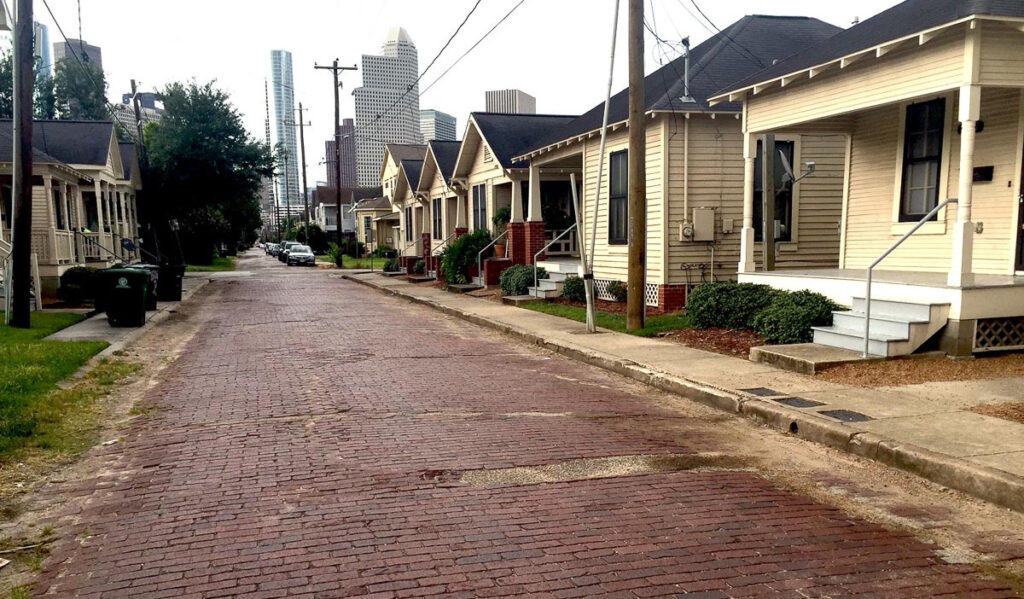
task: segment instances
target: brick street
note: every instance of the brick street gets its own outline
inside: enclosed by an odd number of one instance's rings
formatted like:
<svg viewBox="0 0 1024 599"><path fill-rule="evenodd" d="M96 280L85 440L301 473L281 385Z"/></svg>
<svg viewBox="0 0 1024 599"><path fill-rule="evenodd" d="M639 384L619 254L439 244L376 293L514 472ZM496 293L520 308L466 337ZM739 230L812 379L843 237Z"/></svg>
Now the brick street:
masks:
<svg viewBox="0 0 1024 599"><path fill-rule="evenodd" d="M907 533L893 532L779 487L750 467L703 468L534 484L463 482L462 473L617 456L656 455L704 456L724 450L698 421L645 398L642 389L595 369L527 347L323 272L287 268L270 258L251 254L240 265L254 276L214 281L203 291L190 317L203 326L140 404L153 409L123 432L123 442L96 450L104 466L88 479L65 483L70 500L54 523L60 537L35 590L57 596L100 597L656 597L1014 597L1012 590L966 566L943 563L931 547Z"/></svg>

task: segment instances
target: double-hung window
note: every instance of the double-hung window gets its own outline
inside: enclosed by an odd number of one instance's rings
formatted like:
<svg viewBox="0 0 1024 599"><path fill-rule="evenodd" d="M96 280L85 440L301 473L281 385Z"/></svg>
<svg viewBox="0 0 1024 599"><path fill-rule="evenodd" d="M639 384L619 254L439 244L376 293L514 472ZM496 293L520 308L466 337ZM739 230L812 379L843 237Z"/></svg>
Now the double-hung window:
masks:
<svg viewBox="0 0 1024 599"><path fill-rule="evenodd" d="M411 207L405 207L405 241L410 244L413 240L413 211Z"/></svg>
<svg viewBox="0 0 1024 599"><path fill-rule="evenodd" d="M486 205L486 184L472 186L472 202L473 226L474 230L488 229L486 218L487 214Z"/></svg>
<svg viewBox="0 0 1024 599"><path fill-rule="evenodd" d="M442 198L436 198L432 200L432 212L433 234L433 239L442 239Z"/></svg>
<svg viewBox="0 0 1024 599"><path fill-rule="evenodd" d="M628 209L627 201L628 191L628 152L624 150L612 153L609 157L609 205L608 228L608 245L622 245L627 243L627 231Z"/></svg>
<svg viewBox="0 0 1024 599"><path fill-rule="evenodd" d="M907 105L904 136L902 181L899 218L901 222L909 222L918 221L938 204L945 115L945 98Z"/></svg>

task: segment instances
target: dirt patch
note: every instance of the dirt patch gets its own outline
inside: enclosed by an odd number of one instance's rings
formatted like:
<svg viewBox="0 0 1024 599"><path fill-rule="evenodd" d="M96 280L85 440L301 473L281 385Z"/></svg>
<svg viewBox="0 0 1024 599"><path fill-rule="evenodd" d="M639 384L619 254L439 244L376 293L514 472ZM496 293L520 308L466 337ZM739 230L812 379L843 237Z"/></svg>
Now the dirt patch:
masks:
<svg viewBox="0 0 1024 599"><path fill-rule="evenodd" d="M597 311L615 314L626 314L627 306L626 302L615 302L597 299L595 305ZM563 297L560 297L549 300L554 303L582 308L586 308L585 302L572 301ZM664 311L648 306L646 309L646 315L651 316L665 315Z"/></svg>
<svg viewBox="0 0 1024 599"><path fill-rule="evenodd" d="M709 351L734 357L747 358L752 347L765 345L767 341L752 331L717 328L701 329L691 328L661 333L657 337L672 341L697 349Z"/></svg>
<svg viewBox="0 0 1024 599"><path fill-rule="evenodd" d="M828 369L817 375L823 380L835 383L865 387L897 386L919 384L928 382L959 381L1024 376L1024 352L980 357L964 360L954 360L944 357L897 358L879 362L842 364Z"/></svg>
<svg viewBox="0 0 1024 599"><path fill-rule="evenodd" d="M499 303L502 303L502 293L500 288L495 288L491 289L482 289L466 293L465 295L472 297L485 299Z"/></svg>
<svg viewBox="0 0 1024 599"><path fill-rule="evenodd" d="M971 408L970 411L983 415L999 418L1018 423L1024 424L1024 403L1018 402L1008 402L1004 403L981 405Z"/></svg>

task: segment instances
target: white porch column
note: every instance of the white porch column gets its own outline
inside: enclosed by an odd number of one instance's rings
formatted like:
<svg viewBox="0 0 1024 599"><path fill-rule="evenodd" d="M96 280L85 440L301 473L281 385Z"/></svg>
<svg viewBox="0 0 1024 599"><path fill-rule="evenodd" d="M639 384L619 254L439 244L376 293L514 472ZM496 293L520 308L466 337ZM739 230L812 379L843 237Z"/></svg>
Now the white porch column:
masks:
<svg viewBox="0 0 1024 599"><path fill-rule="evenodd" d="M980 116L980 85L966 85L961 87L959 99L959 119L961 124L958 202L956 222L953 229L952 261L948 277L948 286L959 287L970 284L973 278L973 244L974 226L971 221L972 215L973 174L976 131L976 124Z"/></svg>
<svg viewBox="0 0 1024 599"><path fill-rule="evenodd" d="M467 229L467 214L468 208L467 203L469 194L465 191L456 191L456 206L455 229Z"/></svg>
<svg viewBox="0 0 1024 599"><path fill-rule="evenodd" d="M44 192L46 203L46 212L49 216L50 229L55 230L57 227L58 216L55 212L55 203L53 200L53 180L51 176L47 175L43 177L44 187Z"/></svg>
<svg viewBox="0 0 1024 599"><path fill-rule="evenodd" d="M540 170L538 166L531 164L529 171L529 194L528 199L529 203L528 222L543 222L541 203L541 189Z"/></svg>
<svg viewBox="0 0 1024 599"><path fill-rule="evenodd" d="M94 186L95 200L97 212L97 232L102 234L104 232L105 224L105 215L106 209L104 203L102 182L98 180L94 180Z"/></svg>
<svg viewBox="0 0 1024 599"><path fill-rule="evenodd" d="M754 252L755 241L754 218L754 190L756 143L755 137L749 133L744 133L744 146L743 150L744 164L743 220L743 227L741 231L740 248L740 260L738 266L738 273L749 273L755 271Z"/></svg>
<svg viewBox="0 0 1024 599"><path fill-rule="evenodd" d="M524 218L522 204L522 186L520 180L514 178L512 179L511 202L511 215L510 222L515 223L519 223L524 221Z"/></svg>

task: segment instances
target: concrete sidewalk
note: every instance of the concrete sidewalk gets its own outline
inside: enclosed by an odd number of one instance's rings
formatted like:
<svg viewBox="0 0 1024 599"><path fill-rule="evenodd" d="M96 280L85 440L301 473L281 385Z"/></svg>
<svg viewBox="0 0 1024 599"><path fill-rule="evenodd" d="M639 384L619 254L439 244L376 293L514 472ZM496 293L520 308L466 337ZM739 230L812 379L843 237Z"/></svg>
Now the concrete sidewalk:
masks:
<svg viewBox="0 0 1024 599"><path fill-rule="evenodd" d="M1022 378L928 384L872 389L840 385L736 358L690 348L676 343L606 331L589 336L582 324L575 321L393 279L375 274L347 274L343 277L424 304L654 386L747 417L802 437L913 472L933 481L1019 511L1024 511L1024 425L966 411L977 404L1021 400Z"/></svg>

